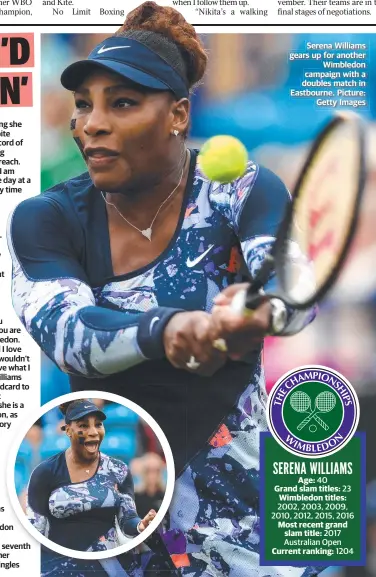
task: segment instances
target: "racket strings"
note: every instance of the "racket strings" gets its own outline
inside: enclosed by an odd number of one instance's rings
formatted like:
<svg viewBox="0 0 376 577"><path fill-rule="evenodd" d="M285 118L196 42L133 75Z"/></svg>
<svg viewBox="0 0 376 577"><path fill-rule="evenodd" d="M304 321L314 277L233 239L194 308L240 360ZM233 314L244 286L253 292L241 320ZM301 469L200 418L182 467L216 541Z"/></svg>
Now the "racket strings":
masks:
<svg viewBox="0 0 376 577"><path fill-rule="evenodd" d="M289 241L298 246L301 252L310 262L310 268L315 281L310 285L302 282L301 268L285 254L280 251L282 287L289 302L298 304L311 303L328 290L335 280L354 233L360 197L364 188L365 172L364 149L364 132L361 120L356 116L346 117L342 115L334 118L316 140L302 170L293 194L290 228L287 235Z"/></svg>
<svg viewBox="0 0 376 577"><path fill-rule="evenodd" d="M291 395L290 402L291 407L297 412L307 412L311 407L311 400L309 396L305 393L301 391L297 391Z"/></svg>
<svg viewBox="0 0 376 577"><path fill-rule="evenodd" d="M316 408L321 412L331 412L334 408L336 404L336 398L334 394L330 392L325 392L325 391L321 393L316 397L315 404Z"/></svg>

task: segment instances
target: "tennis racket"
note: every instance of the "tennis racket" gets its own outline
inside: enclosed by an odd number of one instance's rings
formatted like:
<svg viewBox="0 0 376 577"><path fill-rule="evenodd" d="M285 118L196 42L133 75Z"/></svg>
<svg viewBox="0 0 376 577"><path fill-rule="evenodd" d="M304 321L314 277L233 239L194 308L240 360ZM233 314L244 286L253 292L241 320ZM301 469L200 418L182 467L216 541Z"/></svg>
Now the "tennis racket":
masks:
<svg viewBox="0 0 376 577"><path fill-rule="evenodd" d="M292 193L292 201L288 206L272 247L248 288L236 294L231 307L240 314L248 314L265 299L263 288L274 272L279 285L278 294L267 294L269 298L276 297L299 310L307 309L324 297L332 287L338 277L350 248L357 225L361 200L366 180L365 145L365 125L356 113L339 113L330 120L316 138L310 150ZM302 275L302 258L309 274Z"/></svg>
<svg viewBox="0 0 376 577"><path fill-rule="evenodd" d="M294 411L301 413L310 413L298 427L298 431L305 426L313 417L324 430L329 430L328 426L317 414L316 410L312 411L311 403L311 399L309 395L302 391L295 391L291 396L290 400L290 404Z"/></svg>
<svg viewBox="0 0 376 577"><path fill-rule="evenodd" d="M323 391L316 396L315 403L315 409L298 425L297 430L300 431L304 427L314 418L318 417L317 412L324 413L331 412L334 408L336 404L336 398L334 394L328 391ZM328 431L329 427L320 419L318 422L322 423L323 428Z"/></svg>

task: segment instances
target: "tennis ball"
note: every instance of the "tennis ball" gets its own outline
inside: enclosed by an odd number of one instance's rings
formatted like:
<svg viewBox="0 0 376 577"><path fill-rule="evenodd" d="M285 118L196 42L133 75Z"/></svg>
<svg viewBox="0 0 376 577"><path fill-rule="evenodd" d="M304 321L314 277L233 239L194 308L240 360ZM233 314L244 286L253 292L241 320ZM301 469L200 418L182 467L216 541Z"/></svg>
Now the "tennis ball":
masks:
<svg viewBox="0 0 376 577"><path fill-rule="evenodd" d="M228 183L244 175L247 166L248 156L246 148L237 138L226 135L219 135L211 138L205 142L198 156L198 163L201 170L206 177L211 180L223 183Z"/></svg>

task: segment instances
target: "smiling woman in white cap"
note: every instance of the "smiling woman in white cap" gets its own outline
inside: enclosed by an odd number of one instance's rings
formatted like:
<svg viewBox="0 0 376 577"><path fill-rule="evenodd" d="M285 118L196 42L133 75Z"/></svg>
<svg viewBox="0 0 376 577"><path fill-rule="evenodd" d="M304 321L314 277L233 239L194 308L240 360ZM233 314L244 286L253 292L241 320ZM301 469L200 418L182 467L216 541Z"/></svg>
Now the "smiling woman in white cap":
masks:
<svg viewBox="0 0 376 577"><path fill-rule="evenodd" d="M235 314L229 305L232 296L252 279L267 254L290 199L288 189L272 171L250 161L244 176L226 185L206 179L197 163L198 151L187 148L191 93L203 77L208 57L195 30L175 9L146 2L131 12L118 32L95 47L87 59L70 65L61 76L63 86L74 93L72 131L89 171L17 206L9 222L9 245L13 260L13 302L20 320L48 356L70 376L72 390L105 390L125 396L144 408L164 430L174 455L177 477L169 518L162 538L178 572L186 576L233 575L237 577L296 577L317 575L316 567L307 569L276 567L265 569L259 566L259 432L268 429L265 414L266 395L261 354L265 334L292 334L302 329L314 316L313 310L303 314L286 307L280 299L264 300L252 316L245 319ZM131 577L142 575L143 560L126 570ZM221 350L212 344L222 342Z"/></svg>
<svg viewBox="0 0 376 577"><path fill-rule="evenodd" d="M59 407L65 416L65 423L62 428L70 439L70 448L42 462L32 472L27 492L27 512L29 520L36 529L54 543L73 550L95 552L113 548L119 545L115 519L123 534L129 536L135 536L144 530L154 518L157 512L150 510L142 520L138 517L135 504L132 477L127 464L99 452L105 434L104 423L107 415L88 399L83 399L63 404ZM57 575L67 562L66 558L44 550L42 557L42 575ZM106 573L100 562L86 562L86 572L93 569L97 564L97 571ZM80 561L78 569L84 570L85 564ZM71 559L72 568L76 560ZM112 563L119 564L115 559ZM111 566L111 560L106 561Z"/></svg>

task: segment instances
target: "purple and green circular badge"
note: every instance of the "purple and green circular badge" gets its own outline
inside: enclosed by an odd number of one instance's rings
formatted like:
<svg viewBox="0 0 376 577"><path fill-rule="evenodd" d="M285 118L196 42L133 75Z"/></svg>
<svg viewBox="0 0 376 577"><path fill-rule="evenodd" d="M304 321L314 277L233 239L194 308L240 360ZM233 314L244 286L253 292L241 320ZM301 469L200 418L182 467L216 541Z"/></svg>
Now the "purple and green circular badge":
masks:
<svg viewBox="0 0 376 577"><path fill-rule="evenodd" d="M294 454L306 457L315 458L324 457L341 449L352 437L356 431L359 419L359 403L355 392L352 386L343 375L327 367L318 365L309 365L297 368L283 376L274 386L268 398L267 416L270 431L276 440L287 450Z"/></svg>

